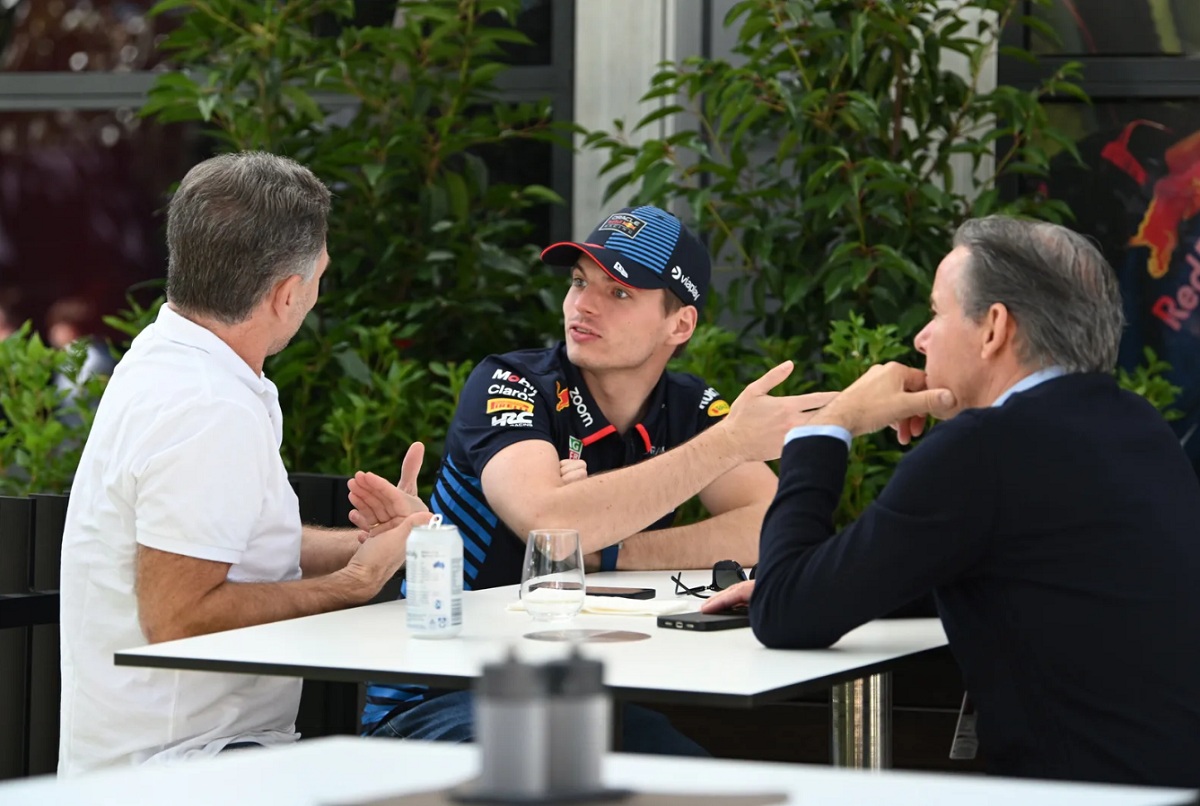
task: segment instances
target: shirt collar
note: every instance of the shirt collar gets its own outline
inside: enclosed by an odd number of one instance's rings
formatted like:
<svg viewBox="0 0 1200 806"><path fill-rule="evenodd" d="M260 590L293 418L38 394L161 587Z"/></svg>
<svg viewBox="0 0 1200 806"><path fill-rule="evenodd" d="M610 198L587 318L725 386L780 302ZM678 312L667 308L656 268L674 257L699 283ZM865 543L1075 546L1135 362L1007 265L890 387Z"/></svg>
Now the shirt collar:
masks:
<svg viewBox="0 0 1200 806"><path fill-rule="evenodd" d="M590 442L616 432L616 428L609 423L592 396L579 370L567 357L564 341L558 344L559 363L568 386L572 420L577 423L585 438ZM645 441L648 451L653 449L650 436L651 430L659 418L660 411L666 404L667 374L664 370L650 394L644 417L631 431L639 430L639 441ZM587 426L584 416L585 412L592 417L592 424Z"/></svg>
<svg viewBox="0 0 1200 806"><path fill-rule="evenodd" d="M992 407L999 407L1015 394L1026 391L1039 385L1044 382L1064 375L1065 371L1062 367L1052 366L1032 373L1014 384L1005 391L993 402Z"/></svg>
<svg viewBox="0 0 1200 806"><path fill-rule="evenodd" d="M578 368L570 362L565 349L565 343L560 342L558 346L559 362L568 390L568 403L572 421L577 423L584 437L606 429L612 428L593 398Z"/></svg>
<svg viewBox="0 0 1200 806"><path fill-rule="evenodd" d="M245 361L223 340L210 330L192 321L173 309L167 304L162 304L155 322L155 330L164 339L208 354L221 366L259 394L273 390L273 384L262 375L255 373Z"/></svg>

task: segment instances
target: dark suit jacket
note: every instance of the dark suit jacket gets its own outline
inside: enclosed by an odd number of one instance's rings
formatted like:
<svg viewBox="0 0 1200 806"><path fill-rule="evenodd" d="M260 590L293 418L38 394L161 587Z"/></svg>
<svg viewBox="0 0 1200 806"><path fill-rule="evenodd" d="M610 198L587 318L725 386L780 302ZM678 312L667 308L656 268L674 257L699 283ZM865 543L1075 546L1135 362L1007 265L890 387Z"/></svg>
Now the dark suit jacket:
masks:
<svg viewBox="0 0 1200 806"><path fill-rule="evenodd" d="M769 647L810 648L830 646L846 632L932 589L955 656L979 712L978 733L990 771L1010 775L1166 785L1200 786L1200 486L1172 431L1150 405L1101 374L1075 374L1044 382L995 408L968 410L937 426L903 459L883 493L854 524L834 536L831 518L843 487L847 449L836 437L808 437L792 441L784 450L778 494L764 521L751 618L756 637Z"/></svg>

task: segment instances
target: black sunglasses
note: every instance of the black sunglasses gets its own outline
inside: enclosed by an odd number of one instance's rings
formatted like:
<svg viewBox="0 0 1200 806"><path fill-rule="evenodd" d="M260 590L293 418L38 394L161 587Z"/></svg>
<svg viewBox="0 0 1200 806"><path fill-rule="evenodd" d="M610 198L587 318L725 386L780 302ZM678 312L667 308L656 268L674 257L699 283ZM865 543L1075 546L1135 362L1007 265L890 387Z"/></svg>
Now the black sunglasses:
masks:
<svg viewBox="0 0 1200 806"><path fill-rule="evenodd" d="M724 590L740 582L754 579L756 566L752 567L748 575L739 563L733 560L722 560L714 564L712 571L712 582L709 586L688 587L682 580L682 571L671 577L676 586L676 596L685 594L708 599L709 594L702 592L707 590L712 591L719 591Z"/></svg>

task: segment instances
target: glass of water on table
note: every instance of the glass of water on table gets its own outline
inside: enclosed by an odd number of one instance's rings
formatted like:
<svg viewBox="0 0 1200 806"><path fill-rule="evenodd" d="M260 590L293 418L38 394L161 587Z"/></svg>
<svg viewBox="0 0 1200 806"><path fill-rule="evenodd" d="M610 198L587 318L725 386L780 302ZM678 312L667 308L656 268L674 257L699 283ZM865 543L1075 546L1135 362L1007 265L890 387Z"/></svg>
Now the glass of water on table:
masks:
<svg viewBox="0 0 1200 806"><path fill-rule="evenodd" d="M526 610L535 621L553 622L570 620L582 609L585 592L584 565L578 531L570 529L533 529L528 536L522 573L520 596Z"/></svg>

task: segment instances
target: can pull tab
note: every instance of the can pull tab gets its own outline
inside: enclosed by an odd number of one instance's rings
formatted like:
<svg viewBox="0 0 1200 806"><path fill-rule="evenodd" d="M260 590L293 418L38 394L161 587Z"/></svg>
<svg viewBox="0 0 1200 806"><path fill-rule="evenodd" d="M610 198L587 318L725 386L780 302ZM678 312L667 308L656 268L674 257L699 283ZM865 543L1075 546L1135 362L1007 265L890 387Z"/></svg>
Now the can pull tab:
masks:
<svg viewBox="0 0 1200 806"><path fill-rule="evenodd" d="M443 518L440 513L433 514L428 523L428 526L436 528L441 526Z"/></svg>

